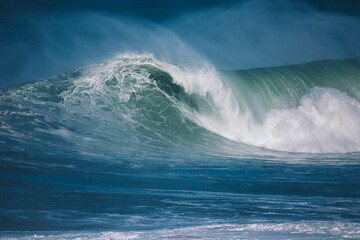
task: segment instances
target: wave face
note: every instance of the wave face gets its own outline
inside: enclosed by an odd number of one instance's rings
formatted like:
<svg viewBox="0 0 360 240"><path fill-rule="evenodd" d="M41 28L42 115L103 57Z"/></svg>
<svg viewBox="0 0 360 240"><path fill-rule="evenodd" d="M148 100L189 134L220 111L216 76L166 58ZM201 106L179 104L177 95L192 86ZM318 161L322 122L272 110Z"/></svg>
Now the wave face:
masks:
<svg viewBox="0 0 360 240"><path fill-rule="evenodd" d="M27 83L2 92L0 97L2 105L1 137L14 139L19 138L26 143L32 144L33 139L41 142L45 136L62 141L67 141L86 148L88 141L104 145L100 147L120 149L124 146L137 148L139 144L150 148L175 146L205 148L209 146L215 151L221 140L213 133L242 144L246 144L281 151L323 153L360 151L360 79L360 60L324 61L291 66L238 71L218 71L205 62L199 67L185 68L160 61L149 55L122 55L113 59L65 74L40 81ZM96 141L101 137L105 141Z"/></svg>

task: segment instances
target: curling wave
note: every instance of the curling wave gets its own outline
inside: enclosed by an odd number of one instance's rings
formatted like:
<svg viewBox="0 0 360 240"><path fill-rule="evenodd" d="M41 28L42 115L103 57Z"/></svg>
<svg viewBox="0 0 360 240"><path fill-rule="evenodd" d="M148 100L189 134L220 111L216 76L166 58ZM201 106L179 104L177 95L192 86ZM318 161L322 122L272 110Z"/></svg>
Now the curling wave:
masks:
<svg viewBox="0 0 360 240"><path fill-rule="evenodd" d="M234 141L280 151L321 153L330 152L349 152L360 151L360 78L360 60L325 61L292 66L238 71L218 71L210 64L203 62L200 67L182 67L158 60L151 55L139 55L125 54L101 63L44 80L28 83L5 90L1 92L1 125L0 136L4 139L22 139L21 141L41 141L45 134L48 140L51 135L59 141L68 141L85 146L90 142L105 150L110 145L120 146L143 145L145 149L150 147L203 145L210 139L217 140L212 132ZM123 154L125 149L118 152Z"/></svg>

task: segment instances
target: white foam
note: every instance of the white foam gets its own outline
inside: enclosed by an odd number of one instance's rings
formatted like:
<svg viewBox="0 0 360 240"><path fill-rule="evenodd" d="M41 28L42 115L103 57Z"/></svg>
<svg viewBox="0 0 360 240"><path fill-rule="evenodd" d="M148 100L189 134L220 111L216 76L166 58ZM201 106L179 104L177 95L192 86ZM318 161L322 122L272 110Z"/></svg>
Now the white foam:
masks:
<svg viewBox="0 0 360 240"><path fill-rule="evenodd" d="M360 151L360 102L335 89L321 88L315 87L307 94L301 98L300 104L297 108L281 110L274 110L269 113L263 126L262 126L267 135L267 140L262 145L266 147L279 150L299 152L343 152Z"/></svg>
<svg viewBox="0 0 360 240"><path fill-rule="evenodd" d="M107 232L75 232L71 233L51 232L42 232L35 234L23 234L20 232L14 233L9 231L9 235L16 235L15 237L9 236L11 237L2 237L1 240L10 240L17 239L26 240L35 239L58 240L58 239L65 240L69 239L82 240L124 240L139 239L139 234L135 232L117 232L109 231Z"/></svg>
<svg viewBox="0 0 360 240"><path fill-rule="evenodd" d="M129 231L83 232L72 232L68 233L56 232L42 232L34 234L15 232L6 232L7 237L2 237L3 240L18 239L24 240L33 239L50 239L54 240L61 239L71 239L84 240L93 239L98 240L102 239L106 240L137 239L232 239L236 238L247 239L292 239L297 238L301 239L308 238L316 239L353 238L360 238L360 223L346 223L318 221L304 221L302 222L266 223L228 224L224 223L174 228L170 229L159 229L144 231Z"/></svg>

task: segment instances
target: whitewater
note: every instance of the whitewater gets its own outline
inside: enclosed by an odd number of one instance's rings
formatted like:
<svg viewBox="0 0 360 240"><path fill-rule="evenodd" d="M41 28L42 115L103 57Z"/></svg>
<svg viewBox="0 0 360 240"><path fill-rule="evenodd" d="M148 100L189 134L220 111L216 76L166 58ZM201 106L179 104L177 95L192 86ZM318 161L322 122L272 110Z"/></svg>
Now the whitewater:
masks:
<svg viewBox="0 0 360 240"><path fill-rule="evenodd" d="M15 85L0 91L0 185L2 195L0 199L0 236L4 239L144 239L174 238L185 239L247 239L360 238L360 219L360 59L328 60L294 65L233 71L217 69L205 59L194 65L180 65L156 57L151 54L124 53L101 62L48 78Z"/></svg>

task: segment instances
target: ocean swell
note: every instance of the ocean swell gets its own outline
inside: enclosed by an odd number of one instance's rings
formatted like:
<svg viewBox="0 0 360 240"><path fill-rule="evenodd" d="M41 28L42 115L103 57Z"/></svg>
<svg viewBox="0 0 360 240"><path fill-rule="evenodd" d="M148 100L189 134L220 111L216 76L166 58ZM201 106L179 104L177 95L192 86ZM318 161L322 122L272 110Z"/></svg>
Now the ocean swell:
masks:
<svg viewBox="0 0 360 240"><path fill-rule="evenodd" d="M85 148L93 143L106 149L112 146L124 155L124 147L144 145L144 149L173 146L192 147L203 147L211 142L212 147L216 146L218 139L213 133L237 142L279 151L319 153L360 151L360 126L359 79L356 77L360 70L358 60L343 60L336 63L339 67L334 70L329 63L315 63L296 66L226 72L216 70L211 64L204 62L195 67L183 67L158 60L151 55L123 54L110 60L65 74L39 81L27 83L1 91L1 127L0 136L5 139L29 142L51 136L59 141L67 141Z"/></svg>

